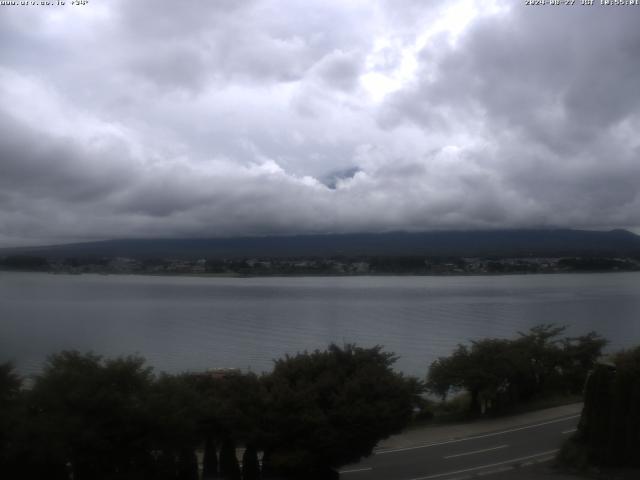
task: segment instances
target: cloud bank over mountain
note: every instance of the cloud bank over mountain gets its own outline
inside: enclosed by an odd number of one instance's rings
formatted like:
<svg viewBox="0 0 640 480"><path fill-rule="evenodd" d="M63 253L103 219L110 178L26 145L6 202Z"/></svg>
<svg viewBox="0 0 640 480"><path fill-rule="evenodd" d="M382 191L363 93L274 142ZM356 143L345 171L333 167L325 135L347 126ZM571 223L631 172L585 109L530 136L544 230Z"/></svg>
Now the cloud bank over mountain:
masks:
<svg viewBox="0 0 640 480"><path fill-rule="evenodd" d="M90 2L86 7L0 7L0 246L125 237L181 237L407 230L534 227L640 228L640 52L639 7L526 7L517 2L495 1L423 2L415 0L288 0L214 1L118 0Z"/></svg>

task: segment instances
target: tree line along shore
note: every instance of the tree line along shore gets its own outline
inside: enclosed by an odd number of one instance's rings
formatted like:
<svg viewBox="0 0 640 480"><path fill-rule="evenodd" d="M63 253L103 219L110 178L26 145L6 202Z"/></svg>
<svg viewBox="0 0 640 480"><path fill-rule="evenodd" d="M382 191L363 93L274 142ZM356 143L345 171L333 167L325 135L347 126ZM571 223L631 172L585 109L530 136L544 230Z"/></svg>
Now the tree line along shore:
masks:
<svg viewBox="0 0 640 480"><path fill-rule="evenodd" d="M8 255L0 258L0 269L10 271L34 271L78 274L82 273L117 274L241 276L306 275L473 275L593 272L640 271L640 258L630 257L578 256L572 257L547 257L533 256L511 257L447 257L409 256L346 256L281 258L277 257L197 258L143 258L86 256L62 258L52 258L30 255Z"/></svg>

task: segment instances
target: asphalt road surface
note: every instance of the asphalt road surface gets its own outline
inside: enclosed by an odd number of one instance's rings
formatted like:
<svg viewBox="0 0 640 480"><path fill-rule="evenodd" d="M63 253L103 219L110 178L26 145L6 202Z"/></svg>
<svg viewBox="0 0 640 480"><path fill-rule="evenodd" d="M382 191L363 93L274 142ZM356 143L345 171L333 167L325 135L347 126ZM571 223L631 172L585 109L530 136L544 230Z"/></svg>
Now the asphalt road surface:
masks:
<svg viewBox="0 0 640 480"><path fill-rule="evenodd" d="M380 451L359 463L342 469L340 476L341 480L448 480L469 478L507 471L516 467L524 467L550 460L554 457L564 440L575 431L580 415L571 415L542 422L479 435L436 443Z"/></svg>

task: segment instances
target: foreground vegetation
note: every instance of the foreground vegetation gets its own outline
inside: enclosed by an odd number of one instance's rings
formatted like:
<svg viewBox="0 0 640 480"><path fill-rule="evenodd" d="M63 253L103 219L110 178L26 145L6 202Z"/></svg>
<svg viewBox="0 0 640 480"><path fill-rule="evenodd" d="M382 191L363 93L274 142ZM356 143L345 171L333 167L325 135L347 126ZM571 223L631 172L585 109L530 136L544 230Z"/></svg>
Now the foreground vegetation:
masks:
<svg viewBox="0 0 640 480"><path fill-rule="evenodd" d="M577 432L564 446L558 457L562 465L581 470L597 467L633 467L640 468L640 347L630 350L621 352L611 358L610 362L597 365L589 377L585 391L585 404Z"/></svg>
<svg viewBox="0 0 640 480"><path fill-rule="evenodd" d="M576 398L607 342L594 332L578 337L560 337L565 328L542 324L514 339L486 339L459 346L450 356L437 359L429 369L426 384L391 370L396 357L380 349L330 345L327 350L288 356L276 361L272 372L260 376L225 370L157 376L141 357L106 359L93 354L63 352L49 358L41 372L26 383L9 364L0 365L0 478L75 480L167 480L289 478L322 479L337 478L336 469L370 454L378 441L405 428L411 420L429 418L434 405L421 396L425 389L443 400L441 410L464 408L467 415L503 413L554 398ZM636 433L631 432L619 442L637 441L624 455L637 457L639 421L631 410L638 404L640 351L618 356L619 371L613 379L598 366L590 378L580 440L593 453L605 444L616 445L611 435L629 417Z"/></svg>
<svg viewBox="0 0 640 480"><path fill-rule="evenodd" d="M263 478L338 478L333 469L368 455L379 440L401 430L409 421L422 387L420 382L391 371L396 357L378 348L365 349L350 345L343 347L332 345L326 350L289 356L277 361L271 373L261 376L236 372L214 372L156 376L140 357L105 359L95 355L65 352L52 356L29 388L24 388L22 380L7 363L0 367L0 478L65 480L137 479L197 480L199 476L196 450L204 451L202 478L250 479ZM245 447L241 470L236 455L236 447ZM258 459L260 452L262 456L262 473Z"/></svg>
<svg viewBox="0 0 640 480"><path fill-rule="evenodd" d="M442 357L431 364L427 378L427 389L445 401L449 395L458 395L452 403L454 408L465 405L469 414L473 415L511 411L525 404L547 398L567 397L574 398L582 392L587 375L594 366L607 342L594 331L579 337L560 337L566 328L552 325L539 325L515 339L485 339L473 342L469 345L460 345L449 357Z"/></svg>

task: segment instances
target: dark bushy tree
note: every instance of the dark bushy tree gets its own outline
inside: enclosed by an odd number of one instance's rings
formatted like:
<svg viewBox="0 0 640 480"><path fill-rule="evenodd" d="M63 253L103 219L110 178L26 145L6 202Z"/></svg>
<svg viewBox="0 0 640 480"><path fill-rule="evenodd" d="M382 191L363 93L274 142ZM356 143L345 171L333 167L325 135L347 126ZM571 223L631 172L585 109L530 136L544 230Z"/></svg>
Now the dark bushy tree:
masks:
<svg viewBox="0 0 640 480"><path fill-rule="evenodd" d="M597 366L589 377L585 393L585 403L577 434L573 441L585 448L590 462L600 465L640 467L640 346L632 350L623 352L613 357L613 364Z"/></svg>
<svg viewBox="0 0 640 480"><path fill-rule="evenodd" d="M188 375L188 380L200 397L202 409L199 424L200 435L205 440L204 472L205 478L214 478L219 465L221 477L223 474L235 476L236 468L231 465L222 465L232 457L221 450L219 463L215 455L215 444L224 446L228 442L244 445L259 445L262 434L261 424L265 406L263 389L259 378L253 373L244 374L238 371L215 371Z"/></svg>
<svg viewBox="0 0 640 480"><path fill-rule="evenodd" d="M430 366L426 385L428 390L435 395L439 396L444 402L449 394L461 389L465 388L465 382L467 367L470 353L467 347L463 345L459 345L455 351L448 357L441 357L434 361Z"/></svg>
<svg viewBox="0 0 640 480"><path fill-rule="evenodd" d="M11 363L8 362L0 364L0 405L6 407L14 403L19 395L22 383L22 379L20 377L15 371L14 367Z"/></svg>
<svg viewBox="0 0 640 480"><path fill-rule="evenodd" d="M188 450L194 451L200 442L199 423L202 413L202 403L199 394L193 389L188 377L184 375L171 375L163 374L151 386L146 406L146 410L150 420L150 432L152 450L161 451L177 459Z"/></svg>
<svg viewBox="0 0 640 480"><path fill-rule="evenodd" d="M218 477L218 463L216 443L213 436L209 434L205 439L203 461L203 472L202 474L203 480L210 480Z"/></svg>
<svg viewBox="0 0 640 480"><path fill-rule="evenodd" d="M401 430L411 419L413 408L423 386L415 379L406 378L391 369L396 358L393 354L383 352L380 346L368 349L347 345L343 347L331 345L327 350L288 356L276 362L272 373L264 378L267 397L264 446L269 467L276 470L278 474L295 478L326 478L332 468L356 461L370 454L378 441Z"/></svg>
<svg viewBox="0 0 640 480"><path fill-rule="evenodd" d="M565 331L567 327L560 327L550 324L545 324L532 327L527 333L520 333L520 337L513 342L513 354L517 359L517 371L514 380L514 387L518 389L518 399L529 400L538 394L553 389L559 389L562 384L561 377L561 369L564 363L564 353L560 345L562 341L557 337Z"/></svg>
<svg viewBox="0 0 640 480"><path fill-rule="evenodd" d="M236 446L234 441L230 439L226 439L222 444L220 455L220 473L222 478L226 480L241 480L241 473L236 454Z"/></svg>
<svg viewBox="0 0 640 480"><path fill-rule="evenodd" d="M194 449L187 446L181 449L178 458L178 480L199 480L198 461Z"/></svg>
<svg viewBox="0 0 640 480"><path fill-rule="evenodd" d="M21 428L19 415L20 413L20 401L22 380L16 373L12 364L8 363L4 363L0 365L0 477L12 478L13 476L17 476L22 467L14 458L15 454L18 429Z"/></svg>
<svg viewBox="0 0 640 480"><path fill-rule="evenodd" d="M474 414L500 410L532 399L537 396L550 393L581 393L587 375L606 344L605 340L593 332L581 337L559 339L558 336L566 329L552 325L538 325L514 340L488 339L471 342L470 346L461 345L448 357L441 357L431 364L427 378L427 386L430 392L445 399L450 392L467 391L470 398L470 411Z"/></svg>
<svg viewBox="0 0 640 480"><path fill-rule="evenodd" d="M203 478L208 479L219 475L230 480L240 480L241 474L236 455L236 445L246 446L243 461L245 480L261 478L257 449L264 451L262 477L267 478L270 473L298 478L338 478L334 468L369 454L378 440L398 431L407 423L422 387L418 380L406 378L390 369L396 358L379 348L364 349L349 345L342 348L333 345L326 351L298 355L277 361L273 373L262 377L234 372L155 376L139 357L105 359L97 355L63 351L49 359L29 390L20 390L20 380L9 365L0 365L0 475L8 478L66 480L196 480L198 476L196 449L205 448ZM216 445L221 445L219 460L216 455Z"/></svg>
<svg viewBox="0 0 640 480"><path fill-rule="evenodd" d="M567 389L573 393L582 391L585 387L585 384L588 373L593 369L595 360L600 356L604 348L608 342L595 332L592 331L582 336L563 339L562 343L563 355L562 371L563 371L562 379Z"/></svg>
<svg viewBox="0 0 640 480"><path fill-rule="evenodd" d="M148 420L145 409L148 389L152 379L151 372L142 359L135 357L106 360L91 354L82 355L76 352L64 352L50 357L42 373L36 377L33 388L29 394L29 406L33 443L30 447L34 467L43 463L49 466L70 464L74 480L96 480L104 478L126 478L136 475L140 477L151 461L147 442Z"/></svg>
<svg viewBox="0 0 640 480"><path fill-rule="evenodd" d="M257 452L256 448L252 445L247 445L247 446L243 455L242 468L242 476L243 480L260 480L260 470Z"/></svg>
<svg viewBox="0 0 640 480"><path fill-rule="evenodd" d="M159 480L176 480L178 473L177 459L175 455L172 451L162 450L158 454L155 464L155 477Z"/></svg>

